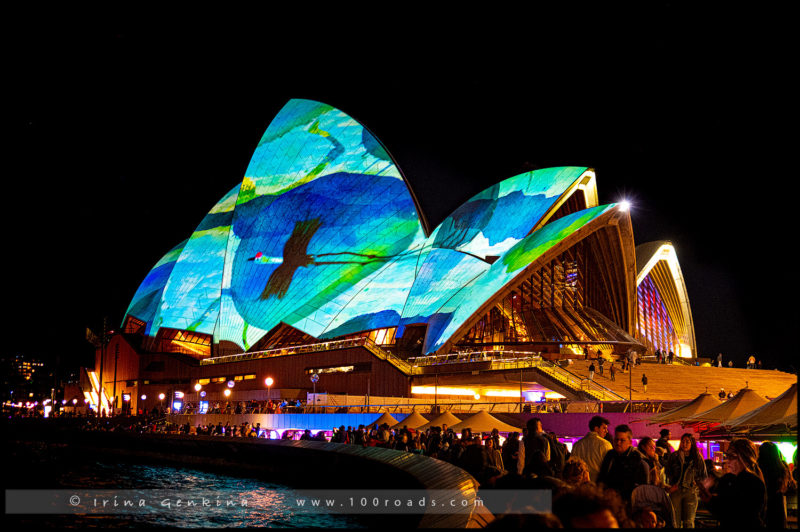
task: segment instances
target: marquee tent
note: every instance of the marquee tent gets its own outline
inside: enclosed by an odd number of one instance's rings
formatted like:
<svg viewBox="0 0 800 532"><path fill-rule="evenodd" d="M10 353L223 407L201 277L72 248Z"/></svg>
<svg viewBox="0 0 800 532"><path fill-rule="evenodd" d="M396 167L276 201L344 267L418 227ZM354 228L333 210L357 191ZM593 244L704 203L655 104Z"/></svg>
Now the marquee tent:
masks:
<svg viewBox="0 0 800 532"><path fill-rule="evenodd" d="M688 417L679 421L684 426L692 426L696 429L709 428L714 425L720 424L740 416L767 403L767 400L762 397L750 388L743 388L732 398L706 411Z"/></svg>
<svg viewBox="0 0 800 532"><path fill-rule="evenodd" d="M390 426L390 428L398 429L401 428L406 427L410 429L416 429L419 427L428 423L428 420L415 410L407 417L403 420L394 425Z"/></svg>
<svg viewBox="0 0 800 532"><path fill-rule="evenodd" d="M652 417L648 420L648 424L666 424L678 422L681 420L699 413L705 412L721 404L720 399L706 391L685 405L661 414Z"/></svg>
<svg viewBox="0 0 800 532"><path fill-rule="evenodd" d="M461 420L449 411L446 411L428 423L418 427L417 430L423 431L430 427L441 426L445 423L449 428L461 421Z"/></svg>
<svg viewBox="0 0 800 532"><path fill-rule="evenodd" d="M380 417L370 424L370 426L378 425L379 427L385 423L391 427L399 423L398 421L388 413L383 413Z"/></svg>
<svg viewBox="0 0 800 532"><path fill-rule="evenodd" d="M781 395L769 402L751 411L722 424L732 429L743 429L768 426L777 423L781 420L793 414L797 415L797 383L795 383Z"/></svg>
<svg viewBox="0 0 800 532"><path fill-rule="evenodd" d="M519 432L521 429L503 422L492 416L486 410L482 410L472 416L458 423L452 427L455 432L460 431L465 428L470 428L474 433L481 432L490 432L495 428L502 432Z"/></svg>

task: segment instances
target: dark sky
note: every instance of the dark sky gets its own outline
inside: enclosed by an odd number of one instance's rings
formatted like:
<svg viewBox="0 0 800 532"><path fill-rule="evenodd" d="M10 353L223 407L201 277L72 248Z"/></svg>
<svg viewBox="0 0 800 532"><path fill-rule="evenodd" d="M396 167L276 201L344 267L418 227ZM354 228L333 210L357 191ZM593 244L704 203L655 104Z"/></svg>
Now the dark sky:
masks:
<svg viewBox="0 0 800 532"><path fill-rule="evenodd" d="M752 351L772 366L790 367L796 316L793 256L796 179L785 155L797 150L789 138L789 52L778 34L740 34L732 41L724 30L686 22L680 12L666 4L656 10L648 24L619 31L567 32L558 40L539 31L498 40L430 38L391 39L379 33L336 40L310 40L305 48L293 45L284 32L187 31L116 24L66 29L37 27L20 31L6 81L13 89L4 180L6 250L6 333L1 354L24 353L80 365L92 351L83 340L85 326L98 330L105 314L117 326L139 283L164 252L189 235L216 201L241 180L250 156L271 119L289 98L312 98L338 107L363 123L386 145L413 187L433 227L473 194L496 182L530 169L561 165L584 165L596 168L601 204L630 198L636 243L666 238L674 243L688 286L700 354L732 356L740 365Z"/></svg>

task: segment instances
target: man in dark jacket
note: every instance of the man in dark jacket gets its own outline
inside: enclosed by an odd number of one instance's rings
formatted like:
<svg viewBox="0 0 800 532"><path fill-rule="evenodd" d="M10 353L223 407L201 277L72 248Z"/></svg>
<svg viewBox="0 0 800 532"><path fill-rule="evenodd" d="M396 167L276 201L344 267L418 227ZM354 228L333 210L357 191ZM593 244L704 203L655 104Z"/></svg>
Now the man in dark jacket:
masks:
<svg viewBox="0 0 800 532"><path fill-rule="evenodd" d="M664 449L668 455L669 454L675 451L674 450L669 442L671 435L671 430L664 428L666 429L661 429L659 438L656 442L656 446Z"/></svg>
<svg viewBox="0 0 800 532"><path fill-rule="evenodd" d="M630 500L631 494L634 488L639 485L647 484L649 476L649 467L641 454L632 444L632 430L626 425L618 425L615 430L613 449L607 452L601 465L597 483L603 484L608 488L614 489L622 495L623 500Z"/></svg>
<svg viewBox="0 0 800 532"><path fill-rule="evenodd" d="M545 471L542 465L543 463L546 469L550 460L550 446L543 429L541 420L538 418L530 418L527 423L528 432L523 441L525 448L525 468L522 474L527 475L533 473L539 476L551 476L553 471Z"/></svg>

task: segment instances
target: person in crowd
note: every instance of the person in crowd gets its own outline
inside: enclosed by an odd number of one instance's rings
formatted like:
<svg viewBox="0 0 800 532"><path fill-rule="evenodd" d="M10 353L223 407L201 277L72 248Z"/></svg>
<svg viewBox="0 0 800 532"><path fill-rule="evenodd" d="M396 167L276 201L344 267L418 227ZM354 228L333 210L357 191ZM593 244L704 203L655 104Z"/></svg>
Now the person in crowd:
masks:
<svg viewBox="0 0 800 532"><path fill-rule="evenodd" d="M410 444L407 432L401 432L397 437L394 443L393 449L406 452L410 451Z"/></svg>
<svg viewBox="0 0 800 532"><path fill-rule="evenodd" d="M625 510L624 504L618 493L611 490L605 490L591 483L587 483L571 489L559 490L553 497L553 512L565 528L617 528L630 526Z"/></svg>
<svg viewBox="0 0 800 532"><path fill-rule="evenodd" d="M486 439L484 443L487 456L486 462L488 466L497 470L498 474L503 474L506 472L501 452L497 446L495 446L495 440L491 437Z"/></svg>
<svg viewBox="0 0 800 532"><path fill-rule="evenodd" d="M787 528L787 516L786 493L797 488L793 477L777 446L772 441L766 441L759 446L758 453L758 465L763 475L767 493L766 524L767 528Z"/></svg>
<svg viewBox="0 0 800 532"><path fill-rule="evenodd" d="M500 436L499 431L497 428L493 428L491 432L490 436L493 440L495 450L500 450Z"/></svg>
<svg viewBox="0 0 800 532"><path fill-rule="evenodd" d="M524 445L521 445L518 432L510 432L508 437L504 442L502 446L502 456L503 462L506 468L511 474L522 475L525 462Z"/></svg>
<svg viewBox="0 0 800 532"><path fill-rule="evenodd" d="M656 450L657 449L655 440L648 435L640 439L637 448L644 458L647 463L650 470L649 484L661 487L666 484L665 473Z"/></svg>
<svg viewBox="0 0 800 532"><path fill-rule="evenodd" d="M572 456L581 459L587 465L591 482L596 482L602 462L607 452L612 449L612 444L604 439L608 432L609 420L601 416L593 416L589 423L589 432L582 438L573 444Z"/></svg>
<svg viewBox="0 0 800 532"><path fill-rule="evenodd" d="M659 522L656 513L648 508L644 507L635 512L632 517L635 524L636 524L636 528L658 528Z"/></svg>
<svg viewBox="0 0 800 532"><path fill-rule="evenodd" d="M411 440L411 448L413 453L420 454L424 454L426 449L425 441L423 435L425 434L418 431L416 431Z"/></svg>
<svg viewBox="0 0 800 532"><path fill-rule="evenodd" d="M595 371L595 367L593 362L591 362L589 368L589 379L590 381L593 380L594 375Z"/></svg>
<svg viewBox="0 0 800 532"><path fill-rule="evenodd" d="M611 381L615 381L616 370L615 367L613 360L612 362L609 369L610 371L610 377Z"/></svg>
<svg viewBox="0 0 800 532"><path fill-rule="evenodd" d="M427 442L426 455L438 459L442 444L441 430L440 427L431 427L428 432Z"/></svg>
<svg viewBox="0 0 800 532"><path fill-rule="evenodd" d="M591 482L589 468L585 461L572 455L565 464L562 474L562 478L568 485L577 486Z"/></svg>
<svg viewBox="0 0 800 532"><path fill-rule="evenodd" d="M752 442L745 438L737 438L732 440L725 454L728 473L719 480L716 492L712 494L709 490L711 480L698 483L700 496L710 509L722 528L746 530L764 528L767 497L763 474L757 462L758 450Z"/></svg>
<svg viewBox="0 0 800 532"><path fill-rule="evenodd" d="M552 475L552 471L546 471L541 468L542 461L548 470L547 464L550 462L550 445L548 440L545 435L540 418L530 418L526 424L528 432L523 441L525 448L525 466L523 471L525 475L532 473L539 475ZM537 456L541 454L541 459Z"/></svg>
<svg viewBox="0 0 800 532"><path fill-rule="evenodd" d="M672 501L677 527L694 528L694 524L698 501L698 493L697 482L706 478L707 474L704 461L697 447L695 438L692 434L686 433L681 436L679 448L676 452L670 454L665 467L666 473L667 491Z"/></svg>
<svg viewBox="0 0 800 532"><path fill-rule="evenodd" d="M603 376L604 374L604 364L605 360L602 356L598 356L598 369L599 375Z"/></svg>
<svg viewBox="0 0 800 532"><path fill-rule="evenodd" d="M551 431L545 432L545 436L548 440L550 452L550 459L548 463L555 477L560 479L569 452L565 444L559 442L556 434Z"/></svg>
<svg viewBox="0 0 800 532"><path fill-rule="evenodd" d="M648 380L646 376L643 372L641 380L643 386L643 390L646 394L647 391L647 388Z"/></svg>
<svg viewBox="0 0 800 532"><path fill-rule="evenodd" d="M671 435L671 431L665 428L660 430L659 434L660 436L656 442L656 446L663 449L667 454L671 454L674 450L669 442Z"/></svg>
<svg viewBox="0 0 800 532"><path fill-rule="evenodd" d="M642 455L632 444L632 431L629 426L623 424L615 428L613 449L607 452L600 467L600 471L597 478L598 483L615 490L626 500L630 500L633 489L637 486L647 484L649 477L649 468Z"/></svg>

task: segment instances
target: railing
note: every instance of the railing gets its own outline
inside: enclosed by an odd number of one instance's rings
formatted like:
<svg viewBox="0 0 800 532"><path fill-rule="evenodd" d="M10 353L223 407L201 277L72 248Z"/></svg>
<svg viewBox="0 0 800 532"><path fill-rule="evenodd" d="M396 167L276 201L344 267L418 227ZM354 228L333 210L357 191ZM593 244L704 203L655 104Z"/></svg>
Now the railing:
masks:
<svg viewBox="0 0 800 532"><path fill-rule="evenodd" d="M624 398L607 388L593 381L572 373L557 364L542 358L540 354L527 351L481 351L477 352L465 352L452 354L421 357L414 358L408 360L416 367L444 364L491 361L490 370L536 369L553 379L571 389L582 391L586 393L597 400L624 400ZM509 357L509 355L525 355L523 356Z"/></svg>
<svg viewBox="0 0 800 532"><path fill-rule="evenodd" d="M598 383L574 374L554 363L542 358L540 354L526 351L489 351L467 352L411 358L406 361L381 348L367 337L316 343L205 359L200 361L201 365L237 362L258 359L334 350L355 347L363 347L378 358L388 362L408 376L422 374L422 367L444 364L479 362L491 362L490 370L535 369L571 389L581 391L598 400L624 400L624 398Z"/></svg>
<svg viewBox="0 0 800 532"><path fill-rule="evenodd" d="M463 363L502 360L517 360L521 358L541 358L540 354L528 351L511 351L507 350L497 351L487 351L461 352L438 355L432 355L408 358L408 362L416 366L427 366L452 363ZM509 355L525 355L509 358L505 358Z"/></svg>
<svg viewBox="0 0 800 532"><path fill-rule="evenodd" d="M624 398L618 394L594 381L575 374L550 361L544 360L538 369L555 380L573 389L580 390L586 393L597 400L606 401L624 401Z"/></svg>
<svg viewBox="0 0 800 532"><path fill-rule="evenodd" d="M406 398L405 401L388 403L316 404L306 404L300 407L289 406L278 413L271 413L262 408L247 407L239 411L222 409L218 412L209 411L204 414L199 414L189 409L172 412L172 415L235 415L337 413L409 413L416 411L425 414L447 411L457 414L472 414L484 409L491 413L578 413L582 412L659 413L684 405L686 401L606 401L574 401L563 399L559 401L529 402L511 401L477 402L466 399L462 400L452 399L440 400L435 403L429 401L415 402Z"/></svg>

